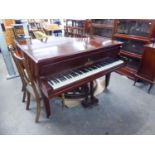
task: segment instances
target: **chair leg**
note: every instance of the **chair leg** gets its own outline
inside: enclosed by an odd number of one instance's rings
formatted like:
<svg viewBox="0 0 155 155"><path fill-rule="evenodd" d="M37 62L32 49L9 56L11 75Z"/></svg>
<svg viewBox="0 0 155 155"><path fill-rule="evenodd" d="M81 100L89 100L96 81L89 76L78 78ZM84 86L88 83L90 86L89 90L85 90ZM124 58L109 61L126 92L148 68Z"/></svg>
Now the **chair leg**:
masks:
<svg viewBox="0 0 155 155"><path fill-rule="evenodd" d="M149 87L148 92L150 95L150 92L153 86L152 82Z"/></svg>
<svg viewBox="0 0 155 155"><path fill-rule="evenodd" d="M26 92L27 91L23 90L23 95L22 102L25 102L26 96Z"/></svg>
<svg viewBox="0 0 155 155"><path fill-rule="evenodd" d="M41 108L40 100L38 100L36 101L37 105L36 110L36 115L35 122L38 122L39 120Z"/></svg>
<svg viewBox="0 0 155 155"><path fill-rule="evenodd" d="M21 91L24 91L24 85L22 85L22 87Z"/></svg>
<svg viewBox="0 0 155 155"><path fill-rule="evenodd" d="M29 110L30 100L30 94L31 93L27 92L27 101L26 106L26 110Z"/></svg>

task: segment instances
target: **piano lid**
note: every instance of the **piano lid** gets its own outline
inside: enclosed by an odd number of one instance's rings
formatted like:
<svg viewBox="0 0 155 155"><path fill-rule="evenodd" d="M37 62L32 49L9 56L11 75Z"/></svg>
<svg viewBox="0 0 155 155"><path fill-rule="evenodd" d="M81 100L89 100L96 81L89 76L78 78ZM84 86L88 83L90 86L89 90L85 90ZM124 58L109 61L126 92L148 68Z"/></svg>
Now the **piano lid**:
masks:
<svg viewBox="0 0 155 155"><path fill-rule="evenodd" d="M41 41L36 39L32 39L31 44L28 42L24 45L20 45L20 47L22 50L24 52L29 56L36 62L43 60L49 59L69 56L74 55L81 53L86 52L97 49L104 48L116 45L120 45L122 43L117 41L113 41L110 39L104 38L94 36L96 37L90 38L92 37L82 38L78 38L60 37L48 37L48 38L47 42L41 42Z"/></svg>

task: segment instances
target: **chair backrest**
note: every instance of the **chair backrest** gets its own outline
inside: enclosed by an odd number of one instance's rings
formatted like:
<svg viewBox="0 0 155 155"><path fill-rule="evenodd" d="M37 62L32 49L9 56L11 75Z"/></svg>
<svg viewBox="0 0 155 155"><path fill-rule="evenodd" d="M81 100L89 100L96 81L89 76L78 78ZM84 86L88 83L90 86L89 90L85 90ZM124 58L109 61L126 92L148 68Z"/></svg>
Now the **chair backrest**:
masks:
<svg viewBox="0 0 155 155"><path fill-rule="evenodd" d="M20 77L22 82L23 86L27 86L26 85L23 75L21 71L21 69L14 55L16 53L17 56L16 49L14 46L10 45L9 46L9 50L13 59L15 64ZM19 56L18 55L18 57L19 57Z"/></svg>
<svg viewBox="0 0 155 155"><path fill-rule="evenodd" d="M31 86L34 92L34 95L39 98L39 93L36 87L35 80L34 80L31 72L29 67L28 60L27 62L25 58L24 57L24 56L19 55L15 50L13 47L9 47L11 54L15 63L21 79L24 86L26 88L28 85Z"/></svg>

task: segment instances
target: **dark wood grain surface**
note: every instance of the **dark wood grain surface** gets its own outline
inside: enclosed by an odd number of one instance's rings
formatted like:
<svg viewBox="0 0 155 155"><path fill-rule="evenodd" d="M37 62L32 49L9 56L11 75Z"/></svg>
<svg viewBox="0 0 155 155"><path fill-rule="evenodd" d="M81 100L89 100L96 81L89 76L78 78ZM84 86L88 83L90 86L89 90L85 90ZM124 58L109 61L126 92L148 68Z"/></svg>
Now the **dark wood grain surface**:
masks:
<svg viewBox="0 0 155 155"><path fill-rule="evenodd" d="M59 37L49 37L47 41L48 42L41 42L40 40L34 39L33 39L30 44L29 40L26 45L21 45L20 47L23 52L24 52L36 62L43 61L47 59L55 59L68 56L80 54L86 52L90 52L93 50L100 49L108 47L108 48L115 45L120 45L121 43L117 41L113 41L109 39L105 38L97 37L90 38L92 37L82 38L77 38Z"/></svg>

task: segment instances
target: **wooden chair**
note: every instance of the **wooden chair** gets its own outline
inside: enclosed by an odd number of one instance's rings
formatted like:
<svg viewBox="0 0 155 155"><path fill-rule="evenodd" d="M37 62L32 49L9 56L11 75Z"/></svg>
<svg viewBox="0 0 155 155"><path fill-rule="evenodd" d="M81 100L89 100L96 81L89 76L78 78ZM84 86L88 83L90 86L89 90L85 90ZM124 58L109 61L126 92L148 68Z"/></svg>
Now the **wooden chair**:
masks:
<svg viewBox="0 0 155 155"><path fill-rule="evenodd" d="M19 67L18 66L18 65L15 58L13 57L15 56L13 56L16 50L15 49L12 45L9 45L9 50L11 54L15 64L18 72L19 74L20 80L21 78L22 86L22 91L23 93L22 102L25 102L26 96L25 82Z"/></svg>
<svg viewBox="0 0 155 155"><path fill-rule="evenodd" d="M12 54L14 60L17 67L17 69L19 73L22 83L23 84L22 89L24 93L23 94L23 101L27 95L26 110L30 109L29 108L30 104L30 99L31 95L35 98L36 102L36 112L35 121L38 122L39 120L41 105L41 94L39 89L33 78L29 68L29 66L27 62L24 57L19 56L14 50L14 49L10 47L10 50Z"/></svg>

